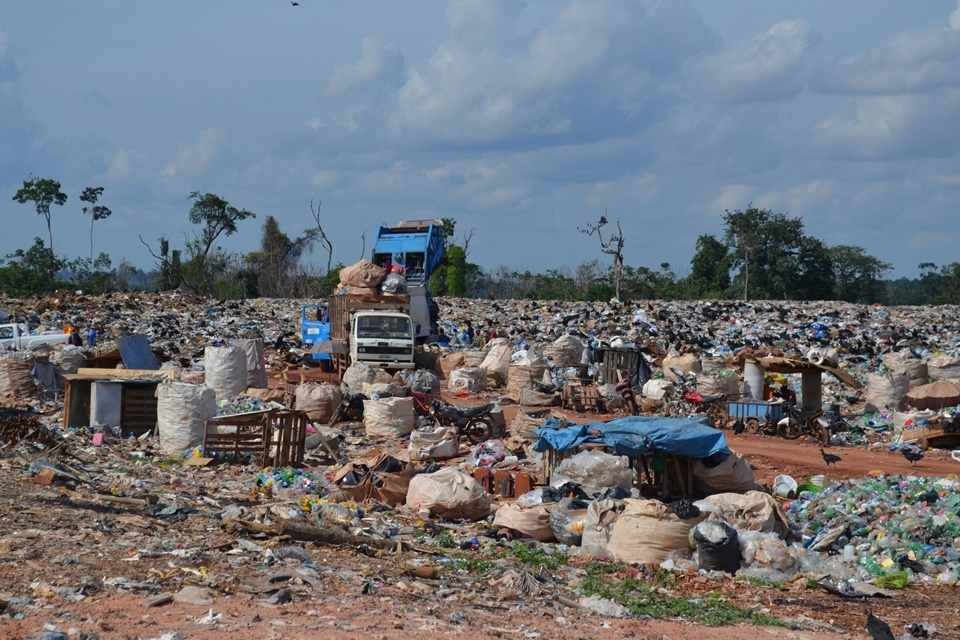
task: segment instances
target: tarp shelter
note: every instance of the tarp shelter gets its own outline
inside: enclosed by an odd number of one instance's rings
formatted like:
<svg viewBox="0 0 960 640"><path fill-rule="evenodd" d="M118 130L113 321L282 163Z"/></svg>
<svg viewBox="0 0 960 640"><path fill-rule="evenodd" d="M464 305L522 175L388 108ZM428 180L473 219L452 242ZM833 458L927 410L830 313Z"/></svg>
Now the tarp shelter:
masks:
<svg viewBox="0 0 960 640"><path fill-rule="evenodd" d="M821 376L825 371L844 384L854 389L860 389L863 385L843 369L825 364L820 364L801 359L781 357L773 357L751 358L743 359L744 375L744 394L756 400L763 400L763 378L766 372L789 374L801 373L802 383L800 403L807 410L822 410L822 394Z"/></svg>
<svg viewBox="0 0 960 640"><path fill-rule="evenodd" d="M538 437L533 449L545 453L545 472L552 472L553 462L558 458L557 453L573 452L582 446L604 446L619 454L640 462L646 471L646 458L658 452L673 458L681 494L691 496L693 485L691 459L701 459L707 467L715 466L730 456L731 452L726 444L723 432L708 425L706 415L699 418L679 418L631 416L604 422L588 423L563 427L554 419L548 420L533 433ZM664 474L663 494L668 493Z"/></svg>
<svg viewBox="0 0 960 640"><path fill-rule="evenodd" d="M726 444L723 432L707 425L702 419L636 416L631 416L604 422L589 423L560 428L557 419L548 420L534 432L539 438L533 447L535 451L544 452L551 449L561 451L574 449L585 443L603 444L619 454L631 457L650 454L658 450L667 453L705 460L708 464L723 462L731 453Z"/></svg>

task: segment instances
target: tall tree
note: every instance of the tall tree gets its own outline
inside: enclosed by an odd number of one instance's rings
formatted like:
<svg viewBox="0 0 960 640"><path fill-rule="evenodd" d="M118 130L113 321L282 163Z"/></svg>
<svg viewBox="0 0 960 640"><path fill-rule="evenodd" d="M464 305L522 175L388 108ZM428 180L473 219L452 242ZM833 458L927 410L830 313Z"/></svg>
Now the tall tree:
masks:
<svg viewBox="0 0 960 640"><path fill-rule="evenodd" d="M721 297L730 285L730 259L727 246L711 235L700 235L696 242L696 253L691 261L691 272L688 278L692 287L693 293L698 297Z"/></svg>
<svg viewBox="0 0 960 640"><path fill-rule="evenodd" d="M93 263L93 236L94 222L100 220L108 218L113 213L110 209L97 203L104 190L104 187L86 187L80 197L81 201L89 203L90 207L83 207L83 213L91 213L90 242L90 262Z"/></svg>
<svg viewBox="0 0 960 640"><path fill-rule="evenodd" d="M60 182L50 179L42 179L33 177L29 180L25 180L22 188L18 190L12 199L22 204L34 202L37 214L44 216L48 227L49 247L49 277L54 278L56 267L56 261L54 251L50 208L52 204L63 205L69 197L62 192Z"/></svg>
<svg viewBox="0 0 960 640"><path fill-rule="evenodd" d="M731 249L731 268L739 269L737 280L742 285L744 301L754 297L774 299L788 297L796 272L796 259L803 237L803 224L799 218L790 218L785 215L755 208L751 205L744 211L726 212L724 217L726 226L725 242Z"/></svg>
<svg viewBox="0 0 960 640"><path fill-rule="evenodd" d="M214 272L229 266L230 256L217 254L215 260L211 260L211 252L217 239L222 235L229 236L237 232L237 222L256 216L251 212L239 209L231 205L223 198L214 194L195 191L188 197L194 201L188 216L192 223L201 226L194 239L186 244L190 258L184 266L183 283L196 291L202 290L208 295L212 294L214 286Z"/></svg>
<svg viewBox="0 0 960 640"><path fill-rule="evenodd" d="M862 247L847 245L837 245L829 249L829 254L833 267L835 283L835 294L839 299L850 302L870 303L878 301L883 292L883 285L880 279L885 272L892 268L891 265L867 254Z"/></svg>
<svg viewBox="0 0 960 640"><path fill-rule="evenodd" d="M834 293L835 271L830 252L821 240L810 237L803 237L796 257L797 265L796 277L789 297L804 300L829 300L834 299Z"/></svg>
<svg viewBox="0 0 960 640"><path fill-rule="evenodd" d="M316 209L314 209L312 198L310 204L310 209L316 223L316 231L319 235L321 244L327 252L328 256L327 261L327 272L329 272L331 268L332 258L332 244L322 228L320 217L320 208L323 202L318 199Z"/></svg>
<svg viewBox="0 0 960 640"><path fill-rule="evenodd" d="M621 298L621 291L624 274L624 260L623 256L624 238L619 221L617 223L617 233L609 235L608 240L604 241L602 228L609 223L606 216L602 215L596 225L589 225L585 228L577 228L580 232L590 236L596 234L601 247L601 251L613 257L613 274L615 298L618 302Z"/></svg>

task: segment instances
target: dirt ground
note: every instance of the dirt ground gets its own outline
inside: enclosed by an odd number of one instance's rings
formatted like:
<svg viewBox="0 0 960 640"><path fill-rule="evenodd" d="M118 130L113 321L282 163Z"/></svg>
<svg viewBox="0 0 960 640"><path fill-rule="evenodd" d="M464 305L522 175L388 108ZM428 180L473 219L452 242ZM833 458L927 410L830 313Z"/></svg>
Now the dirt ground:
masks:
<svg viewBox="0 0 960 640"><path fill-rule="evenodd" d="M257 470L236 465L197 468L142 456L120 444L101 448L75 446L58 459L88 479L73 488L36 483L28 463L46 452L23 448L0 450L0 639L19 639L58 631L75 640L172 638L325 638L391 640L442 637L691 640L739 640L768 637L801 640L864 640L867 608L902 634L905 623L935 623L942 638L960 638L960 588L910 586L889 599L847 600L808 586L805 579L784 584L766 584L694 574L679 574L671 589L693 598L715 592L737 604L788 622L790 627L758 626L711 627L678 620L615 619L577 607L576 587L592 560L579 558L544 574L537 590L505 597L495 581L507 570L534 572L538 569L501 555L490 570L474 572L455 569L449 559L489 557L473 551L447 550L425 544L396 552L305 543L226 530L216 515L230 504L254 506L255 502L235 490L242 479ZM960 472L960 464L942 452L930 452L917 466L884 449L830 447L843 460L827 469L815 443L752 435L737 436L727 431L728 446L746 456L761 483L771 484L774 476L785 472L797 478L824 473L836 481L878 472L944 476ZM155 518L141 506L93 501L95 493L131 494L136 481L163 501L192 506L196 512L170 519ZM309 555L309 563L270 560L263 551L300 543ZM180 592L191 586L201 590L191 599L147 606L149 597ZM484 523L453 530L457 539L480 533ZM401 523L417 527L416 516L397 515ZM578 422L597 420L597 415L570 415ZM264 588L264 579L272 579L273 589ZM294 574L306 565L308 574Z"/></svg>

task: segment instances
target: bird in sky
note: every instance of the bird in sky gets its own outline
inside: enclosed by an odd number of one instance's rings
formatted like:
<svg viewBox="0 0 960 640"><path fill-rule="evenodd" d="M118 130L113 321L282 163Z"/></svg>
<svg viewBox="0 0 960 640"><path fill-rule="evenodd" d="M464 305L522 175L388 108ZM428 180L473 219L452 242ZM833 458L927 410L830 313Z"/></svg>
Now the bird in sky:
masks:
<svg viewBox="0 0 960 640"><path fill-rule="evenodd" d="M826 453L822 447L820 451L823 458L828 468L831 463L836 467L836 463L842 460L842 457L832 454Z"/></svg>
<svg viewBox="0 0 960 640"><path fill-rule="evenodd" d="M291 5L294 6L300 6L300 3L295 1L291 1Z"/></svg>
<svg viewBox="0 0 960 640"><path fill-rule="evenodd" d="M903 457L907 459L913 465L914 465L923 458L925 454L920 451L914 451L907 449L903 449L902 452Z"/></svg>
<svg viewBox="0 0 960 640"><path fill-rule="evenodd" d="M867 621L866 628L867 632L873 640L896 640L889 625L884 621L876 617L868 610L867 615Z"/></svg>

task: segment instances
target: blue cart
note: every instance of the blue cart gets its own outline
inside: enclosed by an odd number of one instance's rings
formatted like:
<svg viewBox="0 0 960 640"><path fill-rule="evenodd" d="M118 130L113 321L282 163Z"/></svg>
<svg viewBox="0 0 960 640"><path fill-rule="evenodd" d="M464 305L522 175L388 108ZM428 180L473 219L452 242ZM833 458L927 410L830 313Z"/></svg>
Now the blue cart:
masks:
<svg viewBox="0 0 960 640"><path fill-rule="evenodd" d="M778 422L787 416L787 404L783 402L763 401L744 398L736 401L728 401L728 414L731 421L743 423L747 432L754 434L761 433L776 434Z"/></svg>

